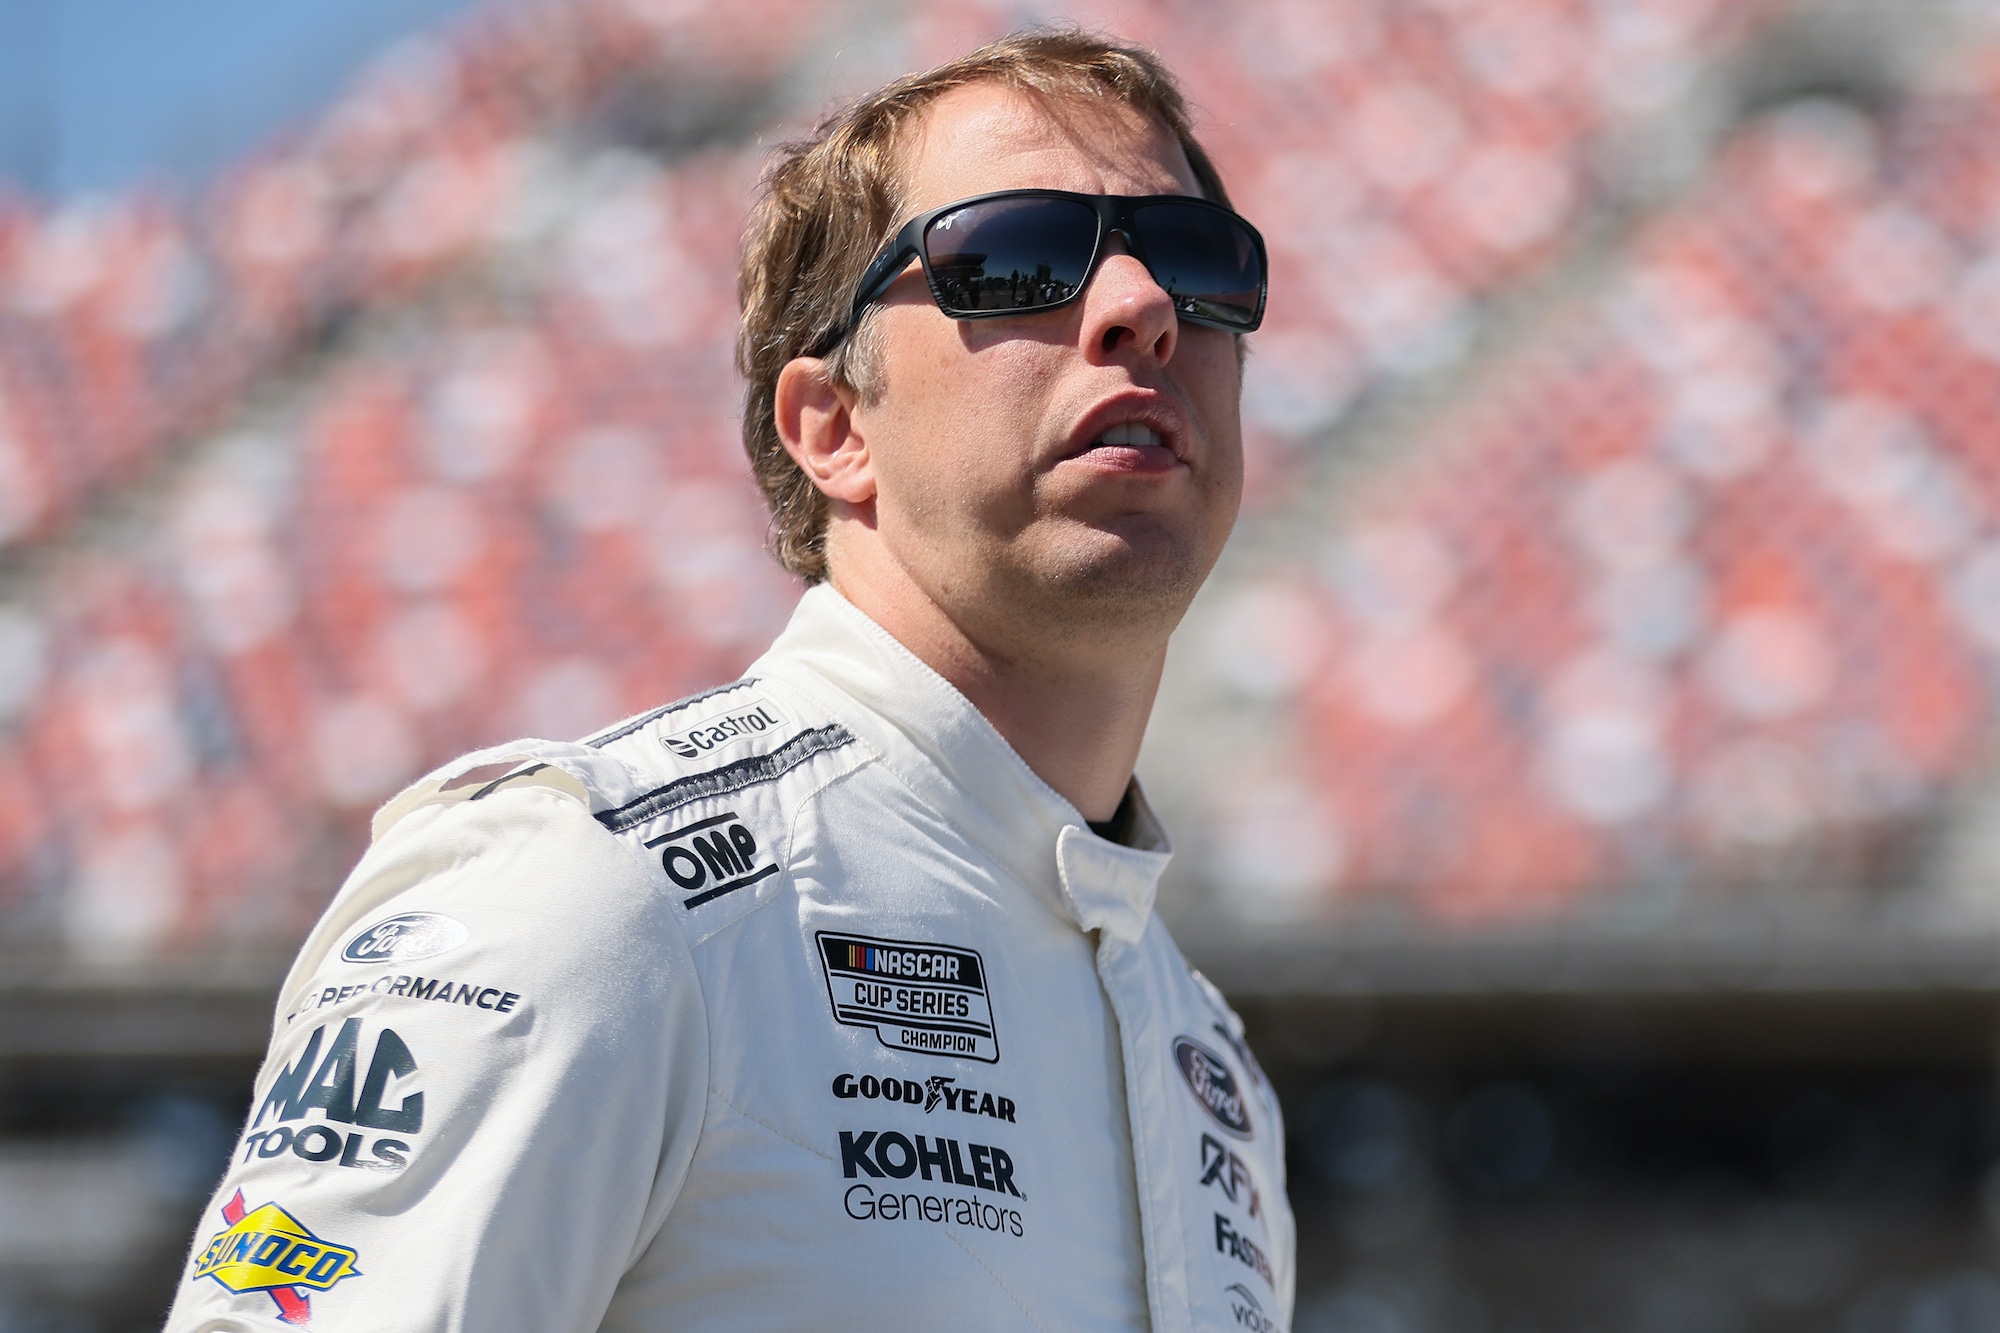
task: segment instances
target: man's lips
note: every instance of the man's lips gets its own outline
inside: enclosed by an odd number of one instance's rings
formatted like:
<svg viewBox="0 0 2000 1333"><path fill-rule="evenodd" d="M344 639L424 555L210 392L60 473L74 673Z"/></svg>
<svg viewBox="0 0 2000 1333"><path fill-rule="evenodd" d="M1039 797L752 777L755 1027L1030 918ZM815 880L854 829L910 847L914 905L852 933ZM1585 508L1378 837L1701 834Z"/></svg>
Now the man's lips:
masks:
<svg viewBox="0 0 2000 1333"><path fill-rule="evenodd" d="M1092 411L1071 434L1073 445L1062 461L1079 461L1106 470L1130 473L1152 473L1172 470L1183 463L1178 426L1155 402L1121 402L1114 400Z"/></svg>
<svg viewBox="0 0 2000 1333"><path fill-rule="evenodd" d="M1142 439L1118 439L1104 438L1086 447L1066 461L1081 461L1107 470L1134 473L1167 471L1179 466L1179 459L1149 430Z"/></svg>

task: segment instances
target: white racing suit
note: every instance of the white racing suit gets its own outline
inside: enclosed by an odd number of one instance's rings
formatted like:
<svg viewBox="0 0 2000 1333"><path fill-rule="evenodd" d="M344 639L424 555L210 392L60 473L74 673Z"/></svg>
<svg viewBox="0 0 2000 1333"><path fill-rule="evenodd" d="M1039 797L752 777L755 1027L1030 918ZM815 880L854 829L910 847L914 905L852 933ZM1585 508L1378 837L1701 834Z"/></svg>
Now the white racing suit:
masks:
<svg viewBox="0 0 2000 1333"><path fill-rule="evenodd" d="M1288 1329L1293 1307L1293 1243L1278 1106L1219 993L1188 966L1151 909L1168 847L1138 792L1130 847L1097 837L955 690L831 589L820 586L744 680L637 718L580 744L526 741L470 755L407 790L376 815L372 845L310 936L286 981L247 1124L196 1237L168 1330L468 1330L476 1333L696 1329Z"/></svg>

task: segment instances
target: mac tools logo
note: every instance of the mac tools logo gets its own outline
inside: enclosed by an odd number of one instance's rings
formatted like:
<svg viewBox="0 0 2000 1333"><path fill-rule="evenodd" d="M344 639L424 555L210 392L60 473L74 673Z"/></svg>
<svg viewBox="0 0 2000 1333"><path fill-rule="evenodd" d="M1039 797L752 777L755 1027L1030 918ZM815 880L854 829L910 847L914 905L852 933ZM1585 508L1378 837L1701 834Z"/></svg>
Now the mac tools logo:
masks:
<svg viewBox="0 0 2000 1333"><path fill-rule="evenodd" d="M266 1160L287 1153L308 1163L391 1172L403 1170L413 1149L410 1140L423 1130L426 1094L410 1085L420 1074L410 1047L394 1029L381 1028L362 1074L363 1019L346 1018L327 1044L328 1023L315 1028L295 1063L279 1068L243 1140L242 1161L249 1161L253 1151ZM299 1125L314 1111L319 1111L320 1121ZM269 1129L261 1128L268 1116L275 1121ZM392 1136L370 1138L369 1130Z"/></svg>
<svg viewBox="0 0 2000 1333"><path fill-rule="evenodd" d="M874 1028L882 1045L897 1050L967 1058L995 1064L1000 1059L983 962L978 952L952 946L819 932L816 936L834 1015L843 1024Z"/></svg>
<svg viewBox="0 0 2000 1333"><path fill-rule="evenodd" d="M1175 1059L1192 1093L1213 1121L1229 1134L1247 1140L1254 1132L1244 1099L1233 1074L1218 1055L1190 1037L1182 1036L1175 1040L1173 1048Z"/></svg>

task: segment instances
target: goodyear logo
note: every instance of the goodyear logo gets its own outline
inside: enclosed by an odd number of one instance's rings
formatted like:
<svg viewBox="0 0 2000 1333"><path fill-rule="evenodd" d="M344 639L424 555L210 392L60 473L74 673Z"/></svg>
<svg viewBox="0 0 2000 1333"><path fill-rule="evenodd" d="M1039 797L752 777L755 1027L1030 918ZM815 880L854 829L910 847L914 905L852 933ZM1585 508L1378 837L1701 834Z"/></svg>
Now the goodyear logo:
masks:
<svg viewBox="0 0 2000 1333"><path fill-rule="evenodd" d="M309 1312L305 1290L325 1291L344 1278L359 1275L356 1249L319 1237L285 1209L271 1201L246 1212L240 1190L222 1212L229 1225L212 1237L194 1264L193 1280L208 1276L233 1293L271 1292L286 1322L300 1323Z"/></svg>

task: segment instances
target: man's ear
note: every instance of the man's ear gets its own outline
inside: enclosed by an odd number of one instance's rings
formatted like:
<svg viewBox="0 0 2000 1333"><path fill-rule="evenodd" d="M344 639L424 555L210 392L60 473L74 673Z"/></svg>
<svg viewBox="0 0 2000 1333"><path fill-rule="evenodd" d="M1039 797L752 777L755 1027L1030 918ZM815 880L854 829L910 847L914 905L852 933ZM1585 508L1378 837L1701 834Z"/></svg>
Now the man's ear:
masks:
<svg viewBox="0 0 2000 1333"><path fill-rule="evenodd" d="M781 371L774 391L776 427L785 449L821 492L833 500L861 506L875 499L876 489L868 445L854 421L855 393L834 381L821 358L802 357L791 360Z"/></svg>

